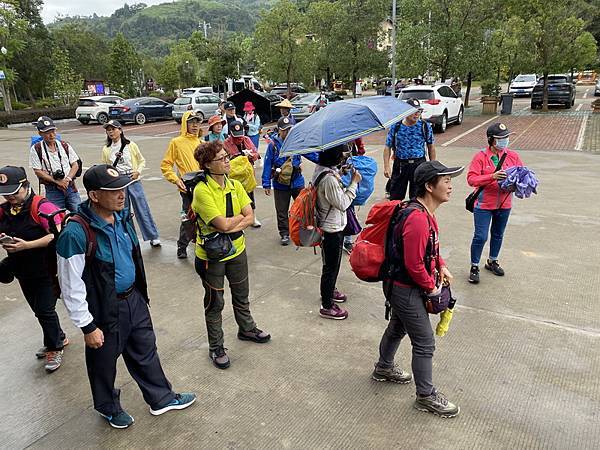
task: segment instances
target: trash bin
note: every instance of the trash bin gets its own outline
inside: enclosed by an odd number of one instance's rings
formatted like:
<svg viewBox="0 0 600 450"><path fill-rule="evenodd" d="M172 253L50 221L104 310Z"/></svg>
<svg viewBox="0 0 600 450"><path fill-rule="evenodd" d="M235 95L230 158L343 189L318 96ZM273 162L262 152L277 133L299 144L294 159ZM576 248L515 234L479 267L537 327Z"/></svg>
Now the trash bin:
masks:
<svg viewBox="0 0 600 450"><path fill-rule="evenodd" d="M502 93L501 96L501 114L504 115L508 115L512 113L512 112L513 101L514 95L509 93Z"/></svg>

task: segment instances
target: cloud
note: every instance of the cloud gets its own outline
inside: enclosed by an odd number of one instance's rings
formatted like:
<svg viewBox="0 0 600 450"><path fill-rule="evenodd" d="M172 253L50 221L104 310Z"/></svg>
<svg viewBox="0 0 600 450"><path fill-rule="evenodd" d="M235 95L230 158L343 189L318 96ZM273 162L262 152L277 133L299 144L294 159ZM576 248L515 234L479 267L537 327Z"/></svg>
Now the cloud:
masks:
<svg viewBox="0 0 600 450"><path fill-rule="evenodd" d="M85 16L90 16L95 13L100 16L110 16L115 10L120 8L126 3L131 5L137 3L145 3L150 6L161 3L165 3L165 0L132 0L128 1L118 0L104 0L101 2L91 2L79 0L45 0L41 14L44 23L48 23L53 22L58 15L65 16L74 16L78 15Z"/></svg>

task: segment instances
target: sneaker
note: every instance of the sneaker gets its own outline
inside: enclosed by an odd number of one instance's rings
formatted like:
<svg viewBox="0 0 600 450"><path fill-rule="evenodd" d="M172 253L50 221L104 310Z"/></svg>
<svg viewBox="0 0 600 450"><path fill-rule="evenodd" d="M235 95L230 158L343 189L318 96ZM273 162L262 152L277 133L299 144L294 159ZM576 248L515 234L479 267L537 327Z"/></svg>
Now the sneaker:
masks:
<svg viewBox="0 0 600 450"><path fill-rule="evenodd" d="M152 239L154 240L150 240L150 243L151 247L161 247L161 243L160 239Z"/></svg>
<svg viewBox="0 0 600 450"><path fill-rule="evenodd" d="M443 418L451 418L457 416L460 411L459 407L448 400L445 395L439 392L434 389L431 395L425 397L417 395L414 405L415 408L421 411L430 412Z"/></svg>
<svg viewBox="0 0 600 450"><path fill-rule="evenodd" d="M117 414L113 416L114 415L107 415L100 413L99 414L106 419L113 428L122 429L127 428L134 423L134 418L125 411L122 411Z"/></svg>
<svg viewBox="0 0 600 450"><path fill-rule="evenodd" d="M42 359L46 358L46 353L48 352L47 347L42 347L37 351L35 355L37 359ZM67 337L65 337L63 341L63 347L66 347L69 343L69 341Z"/></svg>
<svg viewBox="0 0 600 450"><path fill-rule="evenodd" d="M46 360L45 369L49 374L59 369L62 363L63 355L63 350L59 351L49 351L45 353Z"/></svg>
<svg viewBox="0 0 600 450"><path fill-rule="evenodd" d="M238 339L246 341L250 341L258 343L266 343L271 339L271 335L255 327L251 330L247 332L242 332L244 331L239 330L237 335Z"/></svg>
<svg viewBox="0 0 600 450"><path fill-rule="evenodd" d="M187 250L184 248L179 248L177 251L177 258L180 259L187 259Z"/></svg>
<svg viewBox="0 0 600 450"><path fill-rule="evenodd" d="M282 246L288 246L290 241L290 240L289 236L285 235L281 237L280 242Z"/></svg>
<svg viewBox="0 0 600 450"><path fill-rule="evenodd" d="M226 350L222 345L216 349L209 351L209 356L216 367L220 369L227 369L230 365L230 361L225 351Z"/></svg>
<svg viewBox="0 0 600 450"><path fill-rule="evenodd" d="M504 270L501 268L497 260L492 261L488 259L485 265L485 268L493 273L498 276L504 276L505 274Z"/></svg>
<svg viewBox="0 0 600 450"><path fill-rule="evenodd" d="M397 366L390 368L382 368L375 364L375 368L372 374L372 379L381 382L387 381L400 384L406 384L412 382L412 375L402 370Z"/></svg>
<svg viewBox="0 0 600 450"><path fill-rule="evenodd" d="M341 303L346 302L347 298L347 296L339 291L338 292L337 287L334 291L333 295L332 300L337 303Z"/></svg>
<svg viewBox="0 0 600 450"><path fill-rule="evenodd" d="M479 274L479 270L478 266L474 265L471 266L471 267L469 276L468 281L473 284L478 284L480 280Z"/></svg>
<svg viewBox="0 0 600 450"><path fill-rule="evenodd" d="M353 244L352 242L348 242L343 244L343 250L349 255L350 255L353 249Z"/></svg>
<svg viewBox="0 0 600 450"><path fill-rule="evenodd" d="M262 224L256 217L254 219L254 223L252 225L253 228L259 228L263 225Z"/></svg>
<svg viewBox="0 0 600 450"><path fill-rule="evenodd" d="M344 309L340 308L336 303L333 303L331 308L327 309L321 307L319 313L320 316L324 318L338 320L345 320L348 316L348 312Z"/></svg>
<svg viewBox="0 0 600 450"><path fill-rule="evenodd" d="M175 394L175 398L171 402L165 406L161 408L157 409L150 408L150 414L157 416L163 414L171 410L181 410L186 408L192 405L196 400L196 395L193 393L183 393L179 394Z"/></svg>

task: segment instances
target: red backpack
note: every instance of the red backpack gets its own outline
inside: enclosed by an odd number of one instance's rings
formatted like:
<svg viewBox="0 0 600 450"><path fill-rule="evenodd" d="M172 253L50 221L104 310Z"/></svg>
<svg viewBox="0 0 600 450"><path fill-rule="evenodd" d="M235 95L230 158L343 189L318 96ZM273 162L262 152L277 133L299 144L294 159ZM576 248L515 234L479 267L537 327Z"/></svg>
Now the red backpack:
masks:
<svg viewBox="0 0 600 450"><path fill-rule="evenodd" d="M289 223L290 237L295 245L299 247L316 247L320 245L323 236L323 232L318 226L316 217L317 199L317 191L318 183L327 175L334 172L329 171L325 171L318 176L314 183L310 183L308 187L303 188L292 204L289 213Z"/></svg>

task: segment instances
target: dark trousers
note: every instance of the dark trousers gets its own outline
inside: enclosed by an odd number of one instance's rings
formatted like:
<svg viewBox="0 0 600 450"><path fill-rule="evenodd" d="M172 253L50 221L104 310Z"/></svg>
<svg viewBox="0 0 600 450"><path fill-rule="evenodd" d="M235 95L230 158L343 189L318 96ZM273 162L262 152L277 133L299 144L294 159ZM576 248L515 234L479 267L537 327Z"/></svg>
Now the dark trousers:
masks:
<svg viewBox="0 0 600 450"><path fill-rule="evenodd" d="M58 316L55 310L57 299L53 287L51 279L47 277L32 279L18 279L22 291L30 307L34 313L43 331L43 342L48 351L57 351L63 349L63 342L65 335L61 328Z"/></svg>
<svg viewBox="0 0 600 450"><path fill-rule="evenodd" d="M204 300L204 307L209 346L212 351L224 344L224 335L222 327L222 311L224 307L224 281L227 277L230 288L235 319L241 331L251 331L256 325L250 311L249 304L249 285L247 255L245 251L233 259L222 262L210 262L195 258L195 269L202 280L205 291Z"/></svg>
<svg viewBox="0 0 600 450"><path fill-rule="evenodd" d="M377 365L382 368L390 368L394 366L394 358L401 341L407 333L412 346L412 369L415 381L417 394L422 395L430 395L433 389L432 376L432 360L435 347L435 341L428 315L424 303L421 290L417 288L407 288L394 285L390 288L389 282L384 282L384 293L388 292L387 296L392 308L391 317L387 328L382 337L379 348L380 357Z"/></svg>
<svg viewBox="0 0 600 450"><path fill-rule="evenodd" d="M186 250L189 243L191 241L194 239L194 225L193 221L188 220L184 220L183 213L187 213L189 211L191 204L189 197L180 192L180 194L182 201L182 217L181 221L179 237L177 243L178 250Z"/></svg>
<svg viewBox="0 0 600 450"><path fill-rule="evenodd" d="M136 288L132 293L127 299L119 300L119 324L118 331L112 332L104 332L104 344L98 349L92 349L86 346L85 353L87 370L90 381L95 410L105 415L114 415L122 411L120 403L120 390L114 387L116 375L116 366L118 357L122 355L128 371L138 385L147 404L156 409L163 407L172 401L176 397L163 371L157 352L155 335L147 304L143 297Z"/></svg>
<svg viewBox="0 0 600 450"><path fill-rule="evenodd" d="M416 193L416 188L414 184L414 172L419 165L427 159L423 157L409 160L394 159L392 173L389 186L390 200L404 200L406 195L407 187L409 187L409 198L414 198Z"/></svg>
<svg viewBox="0 0 600 450"><path fill-rule="evenodd" d="M276 212L278 230L281 237L285 236L289 236L289 215L290 199L296 199L302 189L303 188L294 188L296 189L285 190L273 189L274 200Z"/></svg>
<svg viewBox="0 0 600 450"><path fill-rule="evenodd" d="M250 191L252 192L247 193L249 198L250 198L251 202L251 206L254 211L256 209L255 200L254 191Z"/></svg>
<svg viewBox="0 0 600 450"><path fill-rule="evenodd" d="M343 249L344 236L342 232L331 233L325 232L321 246L322 248L322 259L323 263L322 272L320 283L320 290L322 306L326 309L330 309L333 303L332 299L336 284L340 268Z"/></svg>

